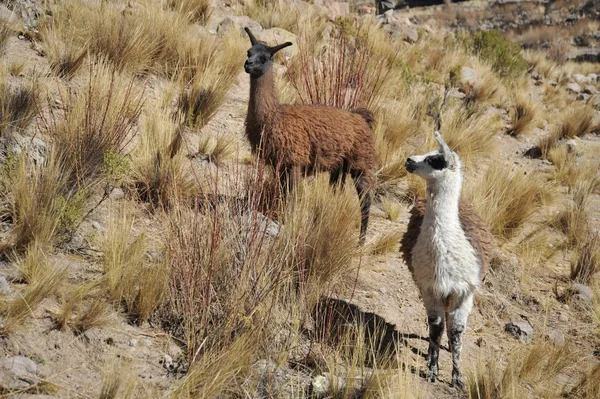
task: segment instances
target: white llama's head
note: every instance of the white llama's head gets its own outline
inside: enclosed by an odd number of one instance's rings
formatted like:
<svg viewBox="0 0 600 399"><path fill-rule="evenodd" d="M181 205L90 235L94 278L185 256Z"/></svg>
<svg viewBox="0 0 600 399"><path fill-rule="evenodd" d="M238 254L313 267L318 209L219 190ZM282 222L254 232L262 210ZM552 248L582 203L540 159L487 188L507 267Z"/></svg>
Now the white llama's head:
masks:
<svg viewBox="0 0 600 399"><path fill-rule="evenodd" d="M450 149L437 130L434 135L439 144L439 148L424 155L415 155L408 158L405 164L406 169L409 173L413 173L425 179L428 183L432 183L450 178L450 176L461 175L461 164L460 157Z"/></svg>

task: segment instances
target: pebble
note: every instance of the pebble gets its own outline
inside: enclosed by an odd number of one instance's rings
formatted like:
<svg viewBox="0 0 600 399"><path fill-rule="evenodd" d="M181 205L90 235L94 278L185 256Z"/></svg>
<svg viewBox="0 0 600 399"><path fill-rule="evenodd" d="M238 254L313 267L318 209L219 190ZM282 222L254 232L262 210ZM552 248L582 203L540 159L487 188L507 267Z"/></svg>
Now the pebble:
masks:
<svg viewBox="0 0 600 399"><path fill-rule="evenodd" d="M92 227L97 230L103 229L102 228L102 227L100 223L96 221L93 221L92 223Z"/></svg>

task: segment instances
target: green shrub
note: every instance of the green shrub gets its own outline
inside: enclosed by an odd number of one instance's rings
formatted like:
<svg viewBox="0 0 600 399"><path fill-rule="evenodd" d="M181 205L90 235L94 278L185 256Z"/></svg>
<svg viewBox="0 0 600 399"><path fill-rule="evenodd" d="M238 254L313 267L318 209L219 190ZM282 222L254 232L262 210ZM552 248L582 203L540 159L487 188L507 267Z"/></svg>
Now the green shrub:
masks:
<svg viewBox="0 0 600 399"><path fill-rule="evenodd" d="M502 77L517 77L522 75L528 70L528 65L523 56L521 47L507 39L500 33L494 30L477 32L472 35L465 38L465 44L481 59L491 64L494 70Z"/></svg>

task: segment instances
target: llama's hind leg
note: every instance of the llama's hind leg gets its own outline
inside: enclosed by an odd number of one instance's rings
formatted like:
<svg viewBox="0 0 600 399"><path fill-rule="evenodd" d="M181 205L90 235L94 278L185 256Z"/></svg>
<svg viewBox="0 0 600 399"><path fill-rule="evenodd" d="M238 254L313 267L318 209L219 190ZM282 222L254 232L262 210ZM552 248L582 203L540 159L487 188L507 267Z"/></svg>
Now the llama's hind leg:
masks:
<svg viewBox="0 0 600 399"><path fill-rule="evenodd" d="M356 189L359 197L361 208L361 223L359 244L363 245L365 241L369 218L371 203L371 189L373 178L372 174L362 172L364 171L351 170L351 175L354 180Z"/></svg>
<svg viewBox="0 0 600 399"><path fill-rule="evenodd" d="M280 186L281 190L282 200L285 201L287 197L295 188L299 179L300 173L299 167L290 166L280 167L279 174Z"/></svg>
<svg viewBox="0 0 600 399"><path fill-rule="evenodd" d="M340 167L330 172L330 185L336 190L338 186L342 188L344 187L347 174L349 169L349 163L345 159Z"/></svg>
<svg viewBox="0 0 600 399"><path fill-rule="evenodd" d="M438 366L439 352L444 329L444 317L445 315L444 306L442 302L434 298L433 295L423 295L424 302L427 312L429 331L428 365L427 379L431 382L436 382L438 378L438 374L439 370Z"/></svg>
<svg viewBox="0 0 600 399"><path fill-rule="evenodd" d="M452 379L453 385L459 388L464 388L464 383L462 382L460 370L460 363L462 347L462 336L466 329L468 317L472 310L473 306L473 294L468 294L467 296L459 299L453 309L446 314L447 330L449 345L452 355L452 362L453 366L452 373Z"/></svg>

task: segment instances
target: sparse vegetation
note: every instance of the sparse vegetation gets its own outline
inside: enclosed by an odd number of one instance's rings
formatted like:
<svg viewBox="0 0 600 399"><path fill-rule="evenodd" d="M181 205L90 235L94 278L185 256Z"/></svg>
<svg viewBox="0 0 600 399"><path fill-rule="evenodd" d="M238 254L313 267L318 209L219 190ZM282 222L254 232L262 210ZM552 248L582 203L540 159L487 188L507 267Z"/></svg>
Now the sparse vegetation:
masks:
<svg viewBox="0 0 600 399"><path fill-rule="evenodd" d="M490 63L494 69L501 77L508 78L515 78L523 75L527 70L527 63L524 58L520 47L503 36L500 32L493 30L475 32L472 36L468 36L464 39L467 46L469 48L483 60Z"/></svg>
<svg viewBox="0 0 600 399"><path fill-rule="evenodd" d="M552 199L554 195L554 188L548 183L543 181L542 177L536 173L525 174L520 170L506 171L505 167L499 164L492 164L478 184L470 188L469 197L474 203L483 220L489 225L492 233L499 237L506 239L520 227L543 205Z"/></svg>
<svg viewBox="0 0 600 399"><path fill-rule="evenodd" d="M465 9L460 3L435 8L432 25L427 8L377 19L354 14L370 11L357 2L323 6L307 0L290 3L282 0L228 1L186 0L76 1L39 1L30 9L9 0L0 12L0 329L3 362L19 354L38 364L39 378L18 392L0 386L0 395L40 394L106 398L181 398L312 397L323 382L323 397L346 399L447 397L450 368L442 367L436 387L422 379L425 364L422 316L413 315L416 293L397 251L411 201L427 196L423 180L405 172L406 157L433 149L431 134L437 127L465 162L463 199L472 201L501 244L476 301L479 313L466 337L464 370L471 373L466 394L472 398L596 398L600 391L600 368L591 360L600 325L599 148L600 116L593 86L598 90L597 63L568 61L577 45L596 47L598 22L591 19L583 0L546 3L516 2ZM258 38L295 44L275 56L276 89L282 104L325 104L350 109L367 106L374 114L376 173L371 224L364 249L356 246L361 215L351 176L333 190L322 173L310 173L283 204L279 178L250 154L243 132L247 79L242 67L249 40L238 31L249 22L244 15L259 23ZM481 28L484 19L499 27L527 17L547 21L565 20L567 12L581 19L560 27L542 24L506 34L494 31L471 33L455 27ZM533 343L520 343L496 327L526 315L534 328ZM522 159L522 151L534 141L544 159ZM473 362L476 347L485 361Z"/></svg>

